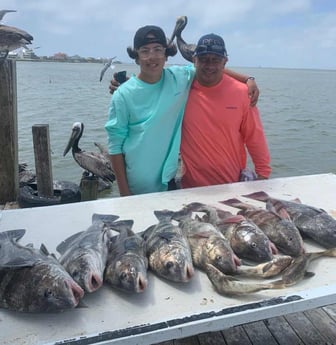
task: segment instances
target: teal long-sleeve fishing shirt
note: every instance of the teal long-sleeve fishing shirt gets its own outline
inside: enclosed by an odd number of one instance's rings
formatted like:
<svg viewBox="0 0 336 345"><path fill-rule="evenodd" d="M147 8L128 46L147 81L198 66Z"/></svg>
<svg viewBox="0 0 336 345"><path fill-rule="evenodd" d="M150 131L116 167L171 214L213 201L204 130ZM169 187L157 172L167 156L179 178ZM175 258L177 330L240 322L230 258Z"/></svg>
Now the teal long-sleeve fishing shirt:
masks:
<svg viewBox="0 0 336 345"><path fill-rule="evenodd" d="M181 128L184 110L189 92L195 73L195 69L191 66L173 66L164 68L161 79L157 83L151 84L142 81L135 76L133 76L116 90L113 95L111 101L108 120L105 126L108 136L108 146L109 154L113 155L122 153L125 157L126 171L129 187L132 194L137 194L166 191L168 182L175 177L178 167L178 160L181 136Z"/></svg>

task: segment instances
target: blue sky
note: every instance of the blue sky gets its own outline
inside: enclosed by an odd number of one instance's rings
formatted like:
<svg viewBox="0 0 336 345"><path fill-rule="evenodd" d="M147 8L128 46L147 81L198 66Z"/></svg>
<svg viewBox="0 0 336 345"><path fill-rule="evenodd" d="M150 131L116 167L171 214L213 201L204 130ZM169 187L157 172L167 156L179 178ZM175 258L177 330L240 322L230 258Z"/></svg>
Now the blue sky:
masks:
<svg viewBox="0 0 336 345"><path fill-rule="evenodd" d="M116 55L122 62L131 62L125 48L132 44L135 31L141 26L148 24L160 25L169 37L179 15L187 15L189 22L183 33L186 42L195 43L201 35L212 32L220 34L225 40L229 56L230 66L255 67L301 68L336 69L336 0L283 0L279 1L261 0L211 0L207 1L191 0L171 0L167 1L131 0L114 1L110 0L1 0L2 9L14 9L18 12L7 14L3 20L3 24L16 26L30 33L34 38L33 47L41 47L36 50L37 55L52 55L58 52L63 52L69 55L76 55L108 58ZM170 59L169 63L184 63L183 58L179 55Z"/></svg>

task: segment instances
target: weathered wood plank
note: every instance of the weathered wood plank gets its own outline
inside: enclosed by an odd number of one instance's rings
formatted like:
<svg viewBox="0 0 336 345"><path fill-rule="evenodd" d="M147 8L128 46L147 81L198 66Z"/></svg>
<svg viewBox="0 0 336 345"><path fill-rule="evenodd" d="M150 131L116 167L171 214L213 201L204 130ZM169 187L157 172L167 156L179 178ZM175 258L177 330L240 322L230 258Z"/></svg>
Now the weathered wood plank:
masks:
<svg viewBox="0 0 336 345"><path fill-rule="evenodd" d="M325 339L333 344L336 344L336 322L331 318L329 316L322 308L316 308L318 309L314 309L306 311L304 313L318 329Z"/></svg>
<svg viewBox="0 0 336 345"><path fill-rule="evenodd" d="M243 327L247 334L253 345L277 345L277 343L270 331L268 329L263 321L259 321L257 322L250 323L243 325Z"/></svg>
<svg viewBox="0 0 336 345"><path fill-rule="evenodd" d="M275 317L268 319L264 320L265 326L269 329L273 336L279 344L280 345L302 345L304 344L292 328L284 317Z"/></svg>
<svg viewBox="0 0 336 345"><path fill-rule="evenodd" d="M244 326L236 326L221 331L227 344L228 345L250 345L252 344L243 327Z"/></svg>
<svg viewBox="0 0 336 345"><path fill-rule="evenodd" d="M35 161L35 165L37 184L38 195L45 197L53 197L53 179L52 172L51 155L49 133L49 128L48 124L37 124L32 127L32 131L34 147Z"/></svg>
<svg viewBox="0 0 336 345"><path fill-rule="evenodd" d="M169 340L171 341L166 341L154 344L157 345L174 345L174 340Z"/></svg>
<svg viewBox="0 0 336 345"><path fill-rule="evenodd" d="M318 330L312 323L304 314L305 313L299 312L301 313L295 313L289 314L284 316L296 333L304 343L306 345L325 344L325 340L322 336Z"/></svg>
<svg viewBox="0 0 336 345"><path fill-rule="evenodd" d="M16 69L16 62L13 60L6 60L0 64L0 119L1 119L0 134L0 203L4 204L7 202L17 201L19 187L18 166L18 140L17 117L17 104Z"/></svg>
<svg viewBox="0 0 336 345"><path fill-rule="evenodd" d="M336 320L336 304L332 304L334 305L331 305L323 307L323 309L335 322Z"/></svg>
<svg viewBox="0 0 336 345"><path fill-rule="evenodd" d="M227 345L225 341L221 332L207 332L198 335L199 343L202 345Z"/></svg>
<svg viewBox="0 0 336 345"><path fill-rule="evenodd" d="M191 337L183 338L179 339L175 339L174 341L174 345L201 345L198 340L197 336L193 336Z"/></svg>

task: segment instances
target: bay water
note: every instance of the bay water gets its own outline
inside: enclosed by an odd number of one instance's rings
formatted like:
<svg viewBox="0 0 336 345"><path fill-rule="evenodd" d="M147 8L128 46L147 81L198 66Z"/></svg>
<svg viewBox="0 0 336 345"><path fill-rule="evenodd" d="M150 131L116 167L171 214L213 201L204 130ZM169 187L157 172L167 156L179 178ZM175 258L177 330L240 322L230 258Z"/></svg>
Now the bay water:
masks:
<svg viewBox="0 0 336 345"><path fill-rule="evenodd" d="M53 176L54 180L72 181L79 184L83 170L77 165L70 152L63 158L63 152L71 133L72 124L78 121L84 123L85 129L79 145L82 150L95 151L94 141L107 146L107 137L104 129L111 97L108 86L114 72L126 70L129 75L138 71L138 66L134 64L119 64L106 72L102 83L99 78L103 65L95 63L65 63L17 61L16 66L17 72L18 108L19 163L27 162L29 169L35 170L34 151L32 137L32 126L38 124L49 124ZM238 67L226 66L236 71L255 77L261 92L258 103L271 154L273 171L271 178L336 172L336 70L256 68ZM110 197L118 194L115 185L111 190L104 193L99 197Z"/></svg>

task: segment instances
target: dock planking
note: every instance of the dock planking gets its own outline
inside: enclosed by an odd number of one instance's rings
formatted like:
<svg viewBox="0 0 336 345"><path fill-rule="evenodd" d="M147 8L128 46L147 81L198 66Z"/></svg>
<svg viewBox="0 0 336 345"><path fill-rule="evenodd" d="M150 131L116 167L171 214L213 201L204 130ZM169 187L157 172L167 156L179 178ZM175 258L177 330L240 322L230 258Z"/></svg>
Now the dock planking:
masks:
<svg viewBox="0 0 336 345"><path fill-rule="evenodd" d="M336 304L332 304L327 306L271 318L236 326L216 332L211 332L199 334L195 336L161 342L154 345L265 345L336 345Z"/></svg>

